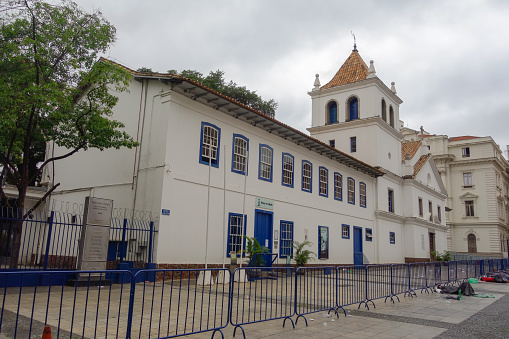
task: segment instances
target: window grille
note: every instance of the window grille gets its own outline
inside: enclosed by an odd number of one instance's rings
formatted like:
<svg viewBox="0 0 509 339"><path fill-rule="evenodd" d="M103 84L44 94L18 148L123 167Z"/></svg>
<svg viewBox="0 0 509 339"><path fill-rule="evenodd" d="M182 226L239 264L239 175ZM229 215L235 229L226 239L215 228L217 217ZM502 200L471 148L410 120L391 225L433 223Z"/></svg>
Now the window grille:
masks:
<svg viewBox="0 0 509 339"><path fill-rule="evenodd" d="M320 195L323 196L327 196L328 192L328 172L326 168L320 167Z"/></svg>
<svg viewBox="0 0 509 339"><path fill-rule="evenodd" d="M288 154L283 154L283 183L284 185L293 187L293 175L294 161L293 156L292 156Z"/></svg>
<svg viewBox="0 0 509 339"><path fill-rule="evenodd" d="M364 183L360 183L360 206L365 207L366 207L366 184Z"/></svg>
<svg viewBox="0 0 509 339"><path fill-rule="evenodd" d="M242 249L242 244L243 226L244 224L242 215L230 213L229 228L228 254L232 252L240 253Z"/></svg>
<svg viewBox="0 0 509 339"><path fill-rule="evenodd" d="M334 198L338 200L342 200L342 178L341 174L337 173L335 173L334 176Z"/></svg>
<svg viewBox="0 0 509 339"><path fill-rule="evenodd" d="M261 147L260 150L260 166L259 168L260 172L259 174L260 178L268 180L272 180L272 150L268 147Z"/></svg>
<svg viewBox="0 0 509 339"><path fill-rule="evenodd" d="M291 222L281 221L280 229L281 239L280 256L281 258L285 258L293 255L293 222Z"/></svg>
<svg viewBox="0 0 509 339"><path fill-rule="evenodd" d="M203 125L203 132L202 155L202 161L206 163L210 162L212 164L217 164L217 160L218 138L218 130L211 126Z"/></svg>
<svg viewBox="0 0 509 339"><path fill-rule="evenodd" d="M311 192L311 188L312 188L311 184L312 176L312 164L306 161L304 163L303 161L302 174L302 188L303 190Z"/></svg>
<svg viewBox="0 0 509 339"><path fill-rule="evenodd" d="M348 203L354 204L355 202L355 183L354 179L350 178L348 178Z"/></svg>

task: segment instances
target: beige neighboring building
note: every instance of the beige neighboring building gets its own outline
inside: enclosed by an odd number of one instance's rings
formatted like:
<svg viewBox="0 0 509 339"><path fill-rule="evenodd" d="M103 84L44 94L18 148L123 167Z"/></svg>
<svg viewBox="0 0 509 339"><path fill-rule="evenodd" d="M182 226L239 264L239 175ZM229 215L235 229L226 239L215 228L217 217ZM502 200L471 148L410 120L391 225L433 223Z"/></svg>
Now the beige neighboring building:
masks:
<svg viewBox="0 0 509 339"><path fill-rule="evenodd" d="M491 137L459 136L450 138L446 135L431 135L425 132L421 133L404 127L401 131L407 141L417 141L422 140L433 156L448 193L446 221L449 226L448 246L452 251L460 254L479 255L486 255L498 257L507 257L509 234L509 178L508 174L509 162L504 158L501 150Z"/></svg>

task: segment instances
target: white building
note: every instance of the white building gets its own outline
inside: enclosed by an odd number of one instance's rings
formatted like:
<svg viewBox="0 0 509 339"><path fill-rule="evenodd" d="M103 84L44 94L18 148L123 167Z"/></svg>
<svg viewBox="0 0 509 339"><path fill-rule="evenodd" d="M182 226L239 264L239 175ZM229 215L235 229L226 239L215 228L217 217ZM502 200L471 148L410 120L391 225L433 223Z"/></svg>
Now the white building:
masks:
<svg viewBox="0 0 509 339"><path fill-rule="evenodd" d="M431 251L436 250L441 252L447 249L444 211L447 194L432 157L428 153L428 149L414 143L402 143L403 137L399 129L399 105L403 102L396 94L394 81L389 89L376 75L373 60L368 68L355 48L331 81L321 88L317 74L314 88L309 94L313 100L312 125L308 130L312 136L382 170L386 174L376 180L376 205L374 210L376 227L381 235L380 246L388 248L385 239L395 236L395 249L380 252L380 262L395 262L404 258L408 262L429 260Z"/></svg>
<svg viewBox="0 0 509 339"><path fill-rule="evenodd" d="M311 94L313 104L311 137L195 82L175 75L140 73L127 69L134 76L127 93L118 93L119 101L114 110L114 118L124 122L126 131L137 138L141 146L132 150L85 151L57 163L55 178L61 185L51 198L63 201L80 202L90 195L114 200L115 206L157 212L160 216L155 258L158 264L165 267L191 267L205 263L217 265L226 261L231 251L240 252L242 235L254 236L283 262L291 250L291 241L310 240L318 259L310 264L353 264L429 260L430 238L438 251L446 250L445 220L441 217L445 203L445 192L430 155L414 156L403 166L401 158L403 136L394 124L399 118L400 99L372 73L367 73L354 82L321 87L317 82ZM426 215L418 212L418 197L430 202L440 218L428 220ZM355 107L356 98L358 116L344 117L345 107ZM380 115L380 101L388 111L389 125ZM364 63L355 50L342 68L353 58ZM331 112L331 102L336 102L336 117ZM346 121L336 124L329 117ZM55 148L55 156L65 150ZM52 177L49 167L44 176Z"/></svg>
<svg viewBox="0 0 509 339"><path fill-rule="evenodd" d="M462 254L503 257L507 257L507 243L509 239L509 177L507 173L509 164L503 156L499 147L491 137L479 137L469 136L449 137L445 135L431 135L426 133L421 136L417 131L405 128L404 133L407 140L424 140L437 162L438 168L449 193L447 205L451 210L446 214L447 223L450 227L448 242L452 251Z"/></svg>

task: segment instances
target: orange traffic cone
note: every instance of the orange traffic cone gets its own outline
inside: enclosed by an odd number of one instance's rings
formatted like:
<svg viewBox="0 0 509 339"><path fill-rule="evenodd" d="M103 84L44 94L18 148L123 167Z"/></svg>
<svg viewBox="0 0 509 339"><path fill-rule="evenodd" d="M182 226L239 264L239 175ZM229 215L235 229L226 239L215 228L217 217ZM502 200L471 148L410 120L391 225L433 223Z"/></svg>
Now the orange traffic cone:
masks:
<svg viewBox="0 0 509 339"><path fill-rule="evenodd" d="M42 337L41 339L50 339L52 338L51 331L51 327L49 326L45 326Z"/></svg>

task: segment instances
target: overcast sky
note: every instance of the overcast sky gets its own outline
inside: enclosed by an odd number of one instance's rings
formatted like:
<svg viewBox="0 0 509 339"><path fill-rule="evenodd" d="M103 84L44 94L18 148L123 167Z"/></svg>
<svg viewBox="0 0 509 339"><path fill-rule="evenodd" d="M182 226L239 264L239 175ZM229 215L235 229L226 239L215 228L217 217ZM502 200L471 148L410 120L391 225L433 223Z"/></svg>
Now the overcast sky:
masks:
<svg viewBox="0 0 509 339"><path fill-rule="evenodd" d="M77 0L85 10L100 9L105 17L117 28L117 42L106 56L134 69L148 67L156 71L195 69L205 74L212 70L223 69L226 78L257 92L265 99L273 98L280 104L275 118L304 132L311 123L311 100L307 93L313 86L315 74L319 72L322 85L328 82L350 54L353 46L352 30L356 36L359 53L367 64L373 58L378 77L388 86L395 80L398 96L404 101L400 108L400 118L409 128L418 129L421 125L432 134L492 136L504 151L509 143L508 125L509 121L509 0L407 1L354 1L252 0L248 1L216 0L149 1L129 0Z"/></svg>

